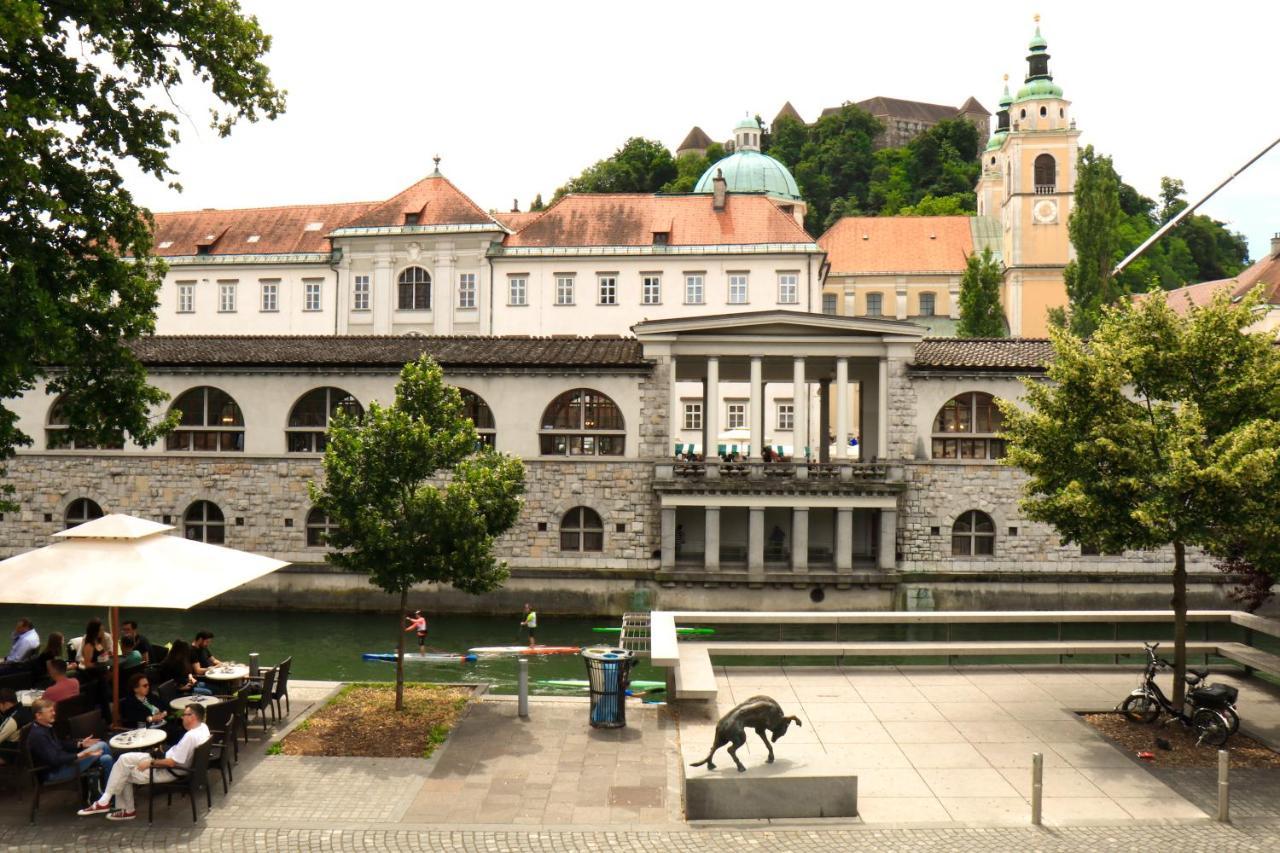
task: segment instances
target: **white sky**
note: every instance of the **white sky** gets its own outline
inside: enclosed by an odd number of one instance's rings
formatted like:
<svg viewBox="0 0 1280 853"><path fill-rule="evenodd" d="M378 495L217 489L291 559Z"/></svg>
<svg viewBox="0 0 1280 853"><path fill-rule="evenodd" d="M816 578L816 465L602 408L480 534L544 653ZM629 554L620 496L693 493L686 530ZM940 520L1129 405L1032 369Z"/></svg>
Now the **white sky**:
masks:
<svg viewBox="0 0 1280 853"><path fill-rule="evenodd" d="M1280 30L1280 2L1152 3L991 0L985 3L749 2L441 2L241 0L275 39L268 61L277 84L289 91L288 112L276 121L238 127L227 140L208 130L204 99L192 90L179 96L188 114L173 160L186 191L179 195L147 177L129 181L140 202L157 210L385 199L431 171L431 155L442 155L442 171L484 208L509 209L514 197L524 210L537 191L548 199L557 186L634 135L654 137L674 148L695 123L720 140L747 111L769 120L788 98L808 121L824 107L880 95L958 105L971 94L994 113L1005 72L1015 92L1024 75L1026 47L1039 11L1055 77L1071 101L1083 140L1112 155L1123 178L1154 198L1162 175L1182 177L1193 199L1232 172L1280 133L1274 33ZM1280 229L1280 152L1278 147L1202 209L1246 235L1256 259Z"/></svg>

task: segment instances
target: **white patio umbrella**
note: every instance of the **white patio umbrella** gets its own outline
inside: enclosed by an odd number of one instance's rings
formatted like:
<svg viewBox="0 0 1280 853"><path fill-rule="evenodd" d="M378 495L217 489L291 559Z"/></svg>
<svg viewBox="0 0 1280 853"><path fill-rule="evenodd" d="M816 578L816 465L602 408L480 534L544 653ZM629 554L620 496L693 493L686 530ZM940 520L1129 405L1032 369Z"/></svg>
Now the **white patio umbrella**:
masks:
<svg viewBox="0 0 1280 853"><path fill-rule="evenodd" d="M118 650L118 607L188 609L196 604L288 565L286 561L169 535L174 527L123 514L111 514L55 534L55 543L0 561L0 599L16 604L110 607L111 620L114 694L113 719L118 722L119 677Z"/></svg>

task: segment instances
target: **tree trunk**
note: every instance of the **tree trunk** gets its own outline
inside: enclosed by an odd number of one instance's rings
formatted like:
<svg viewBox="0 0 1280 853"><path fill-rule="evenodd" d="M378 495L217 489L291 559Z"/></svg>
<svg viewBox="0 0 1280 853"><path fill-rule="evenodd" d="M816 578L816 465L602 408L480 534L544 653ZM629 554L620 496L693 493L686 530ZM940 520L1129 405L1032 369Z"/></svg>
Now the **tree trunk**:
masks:
<svg viewBox="0 0 1280 853"><path fill-rule="evenodd" d="M1185 562L1185 544L1180 541L1174 541L1175 562L1173 578L1173 594L1171 603L1174 614L1174 640L1175 648L1172 701L1175 708L1182 710L1185 696L1185 678L1187 662L1186 644L1187 634L1187 601L1186 590L1187 578Z"/></svg>
<svg viewBox="0 0 1280 853"><path fill-rule="evenodd" d="M403 711L404 677L404 642L405 632L403 628L403 616L407 611L407 605L408 587L402 589L398 617L399 617L397 634L398 634L397 646L395 711Z"/></svg>

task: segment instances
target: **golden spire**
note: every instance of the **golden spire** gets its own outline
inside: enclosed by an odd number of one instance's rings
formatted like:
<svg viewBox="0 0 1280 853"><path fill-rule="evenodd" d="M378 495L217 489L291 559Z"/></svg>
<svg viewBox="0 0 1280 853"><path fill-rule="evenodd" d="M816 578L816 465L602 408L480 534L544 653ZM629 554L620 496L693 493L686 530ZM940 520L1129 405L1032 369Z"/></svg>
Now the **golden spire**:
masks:
<svg viewBox="0 0 1280 853"><path fill-rule="evenodd" d="M1034 22L1038 24L1040 21L1040 15L1041 14L1037 13L1033 16Z"/></svg>

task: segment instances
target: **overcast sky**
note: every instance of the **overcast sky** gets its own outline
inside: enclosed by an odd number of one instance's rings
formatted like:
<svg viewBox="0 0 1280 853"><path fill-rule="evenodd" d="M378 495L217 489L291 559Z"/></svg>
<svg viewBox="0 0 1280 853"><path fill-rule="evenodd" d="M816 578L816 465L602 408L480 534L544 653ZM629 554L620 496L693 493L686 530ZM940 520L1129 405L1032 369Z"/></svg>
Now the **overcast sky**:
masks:
<svg viewBox="0 0 1280 853"><path fill-rule="evenodd" d="M1154 197L1162 174L1182 177L1192 197L1211 188L1280 134L1274 35L1280 28L1280 3L1001 2L959 3L660 2L440 2L241 0L275 40L267 60L277 84L289 91L288 111L276 121L241 126L226 140L207 128L206 102L193 90L179 96L188 115L173 160L186 191L180 195L143 176L130 181L139 200L156 211L384 199L430 172L432 154L442 155L441 170L483 207L505 210L518 198L521 209L637 134L657 138L673 149L695 123L717 139L730 138L733 123L749 112L770 119L787 99L810 121L822 108L879 95L958 105L971 94L994 113L1004 72L1016 92L1036 11L1052 57L1051 70L1070 101L1084 142L1112 155L1123 178ZM1255 259L1280 229L1280 146L1203 208L1247 236Z"/></svg>

